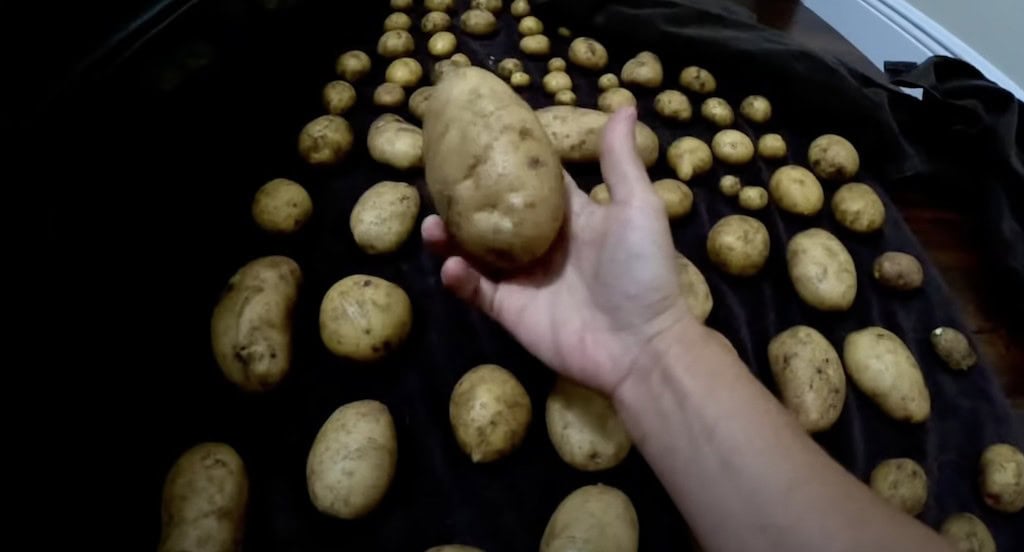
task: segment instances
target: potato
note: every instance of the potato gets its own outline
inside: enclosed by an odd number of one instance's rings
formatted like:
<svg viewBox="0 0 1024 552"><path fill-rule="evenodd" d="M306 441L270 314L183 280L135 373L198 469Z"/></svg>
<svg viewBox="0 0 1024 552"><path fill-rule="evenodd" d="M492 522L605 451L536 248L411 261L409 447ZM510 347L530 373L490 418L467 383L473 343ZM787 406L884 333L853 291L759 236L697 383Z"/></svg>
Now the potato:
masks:
<svg viewBox="0 0 1024 552"><path fill-rule="evenodd" d="M486 10L478 9L471 9L464 12L460 18L460 27L465 33L475 36L486 36L495 32L497 28L497 20L493 13Z"/></svg>
<svg viewBox="0 0 1024 552"><path fill-rule="evenodd" d="M451 59L446 59L434 63L431 76L432 81L436 86L445 76L459 67L454 61L454 55Z"/></svg>
<svg viewBox="0 0 1024 552"><path fill-rule="evenodd" d="M692 107L688 98L681 92L674 90L664 90L655 97L654 103L655 111L660 115L668 119L683 122L691 121L692 115Z"/></svg>
<svg viewBox="0 0 1024 552"><path fill-rule="evenodd" d="M556 31L559 36L566 38L571 38L572 34L571 30L563 26L559 26Z"/></svg>
<svg viewBox="0 0 1024 552"><path fill-rule="evenodd" d="M515 17L523 17L529 15L531 12L531 7L528 0L515 0L511 3L510 10L511 14Z"/></svg>
<svg viewBox="0 0 1024 552"><path fill-rule="evenodd" d="M912 516L916 516L923 511L928 496L928 484L927 477L922 467L912 459L906 458L893 458L881 462L872 472L870 476L870 486L875 493L894 506Z"/></svg>
<svg viewBox="0 0 1024 552"><path fill-rule="evenodd" d="M589 198L596 203L604 205L610 204L612 200L608 186L604 183L600 183L593 188L589 194Z"/></svg>
<svg viewBox="0 0 1024 552"><path fill-rule="evenodd" d="M774 133L770 133L761 136L758 141L757 148L758 155L764 159L769 160L777 160L785 158L787 154L787 146L782 136Z"/></svg>
<svg viewBox="0 0 1024 552"><path fill-rule="evenodd" d="M935 351L950 368L956 370L966 370L977 363L977 357L964 334L955 329L947 327L938 327L931 332L930 340Z"/></svg>
<svg viewBox="0 0 1024 552"><path fill-rule="evenodd" d="M397 437L392 417L387 407L376 400L361 400L346 404L334 411L319 430L309 452L306 468L307 489L312 503L322 513L342 519L355 519L367 515L377 506L387 492L394 475L397 458Z"/></svg>
<svg viewBox="0 0 1024 552"><path fill-rule="evenodd" d="M448 12L455 9L455 0L424 0L424 8L429 11L439 11Z"/></svg>
<svg viewBox="0 0 1024 552"><path fill-rule="evenodd" d="M407 56L414 51L414 41L412 35L408 32L404 30L392 30L384 33L380 38L378 42L377 49L378 54L386 58L398 58Z"/></svg>
<svg viewBox="0 0 1024 552"><path fill-rule="evenodd" d="M523 62L515 58L505 58L497 65L497 74L506 80L509 80L512 74L516 72L524 72L524 67Z"/></svg>
<svg viewBox="0 0 1024 552"><path fill-rule="evenodd" d="M980 473L979 484L984 501L990 507L998 511L1008 513L1016 513L1021 511L1024 506L1024 453L1012 445L1004 443L989 445L983 452L980 461Z"/></svg>
<svg viewBox="0 0 1024 552"><path fill-rule="evenodd" d="M824 205L824 192L818 179L808 170L798 165L787 165L776 170L771 177L769 183L769 188L773 201L783 210L797 215L810 216L817 214Z"/></svg>
<svg viewBox="0 0 1024 552"><path fill-rule="evenodd" d="M597 41L588 37L580 37L575 39L570 43L568 53L569 61L581 67L595 71L603 69L608 64L608 53L605 47Z"/></svg>
<svg viewBox="0 0 1024 552"><path fill-rule="evenodd" d="M853 182L841 186L834 194L831 203L832 210L837 221L849 230L860 233L870 233L883 227L885 219L885 208L880 198L870 186L862 183Z"/></svg>
<svg viewBox="0 0 1024 552"><path fill-rule="evenodd" d="M731 106L722 98L713 97L705 100L701 106L701 114L705 119L719 127L729 127L734 123L735 117Z"/></svg>
<svg viewBox="0 0 1024 552"><path fill-rule="evenodd" d="M922 287L924 277L923 268L918 260L911 255L900 252L891 251L882 254L873 262L873 276L881 285L901 291L908 291Z"/></svg>
<svg viewBox="0 0 1024 552"><path fill-rule="evenodd" d="M405 101L405 92L402 86L391 82L385 82L378 86L374 91L373 100L374 104L383 107L400 107Z"/></svg>
<svg viewBox="0 0 1024 552"><path fill-rule="evenodd" d="M279 178L270 181L262 186L255 195L252 206L252 215L256 223L267 232L279 234L287 234L295 232L301 228L312 215L313 207L312 201L309 195L303 187L297 183L287 179Z"/></svg>
<svg viewBox="0 0 1024 552"><path fill-rule="evenodd" d="M432 11L424 15L420 22L421 31L426 34L432 34L448 30L451 26L451 18L446 12L440 11Z"/></svg>
<svg viewBox="0 0 1024 552"><path fill-rule="evenodd" d="M517 27L519 33L524 36L538 35L543 33L544 27L542 21L533 16L526 16L521 19Z"/></svg>
<svg viewBox="0 0 1024 552"><path fill-rule="evenodd" d="M707 144L695 137L687 136L675 140L670 146L666 154L669 166L675 170L679 179L685 182L690 180L694 177L707 172L712 167L712 153Z"/></svg>
<svg viewBox="0 0 1024 552"><path fill-rule="evenodd" d="M757 186L742 186L737 194L739 206L745 209L755 211L763 209L768 205L768 193L763 187Z"/></svg>
<svg viewBox="0 0 1024 552"><path fill-rule="evenodd" d="M408 10L412 8L415 0L391 0L390 3L392 9L399 10Z"/></svg>
<svg viewBox="0 0 1024 552"><path fill-rule="evenodd" d="M846 248L834 235L820 228L812 228L794 235L789 241L786 254L788 271L797 293L809 305L821 311L846 311L852 306L857 290L856 272L853 260Z"/></svg>
<svg viewBox="0 0 1024 552"><path fill-rule="evenodd" d="M768 257L770 250L770 240L766 227L759 220L743 215L728 215L716 223L710 230L707 241L707 248L710 260L723 271L736 276L751 276L760 271Z"/></svg>
<svg viewBox="0 0 1024 552"><path fill-rule="evenodd" d="M663 81L663 68L659 57L651 51L643 51L625 63L621 72L622 82L626 84L632 84L649 88L655 88L660 87Z"/></svg>
<svg viewBox="0 0 1024 552"><path fill-rule="evenodd" d="M428 51L433 57L443 58L451 56L457 46L457 39L453 33L446 31L440 31L431 36L427 45Z"/></svg>
<svg viewBox="0 0 1024 552"><path fill-rule="evenodd" d="M607 90L601 93L598 98L598 106L600 110L609 113L613 113L618 110L625 107L635 107L637 103L635 96L627 89L619 87Z"/></svg>
<svg viewBox="0 0 1024 552"><path fill-rule="evenodd" d="M505 457L519 446L526 434L532 415L531 403L527 392L513 374L498 365L486 364L473 368L460 378L453 390L449 405L449 418L458 444L474 463L490 462Z"/></svg>
<svg viewBox="0 0 1024 552"><path fill-rule="evenodd" d="M384 22L383 29L384 31L397 30L408 30L412 25L412 20L408 15L402 12L394 12L387 17Z"/></svg>
<svg viewBox="0 0 1024 552"><path fill-rule="evenodd" d="M612 73L605 73L599 77L598 82L598 88L602 91L606 91L610 89L617 88L620 86L618 77Z"/></svg>
<svg viewBox="0 0 1024 552"><path fill-rule="evenodd" d="M838 353L831 344L820 332L809 326L799 325L787 329L775 336L768 345L768 357L773 377L777 385L782 403L796 416L798 422L805 431L813 433L829 429L837 420L843 409L846 393L846 379Z"/></svg>
<svg viewBox="0 0 1024 552"><path fill-rule="evenodd" d="M470 67L456 70L436 87L424 120L426 180L433 200L448 229L462 249L476 260L494 268L511 269L522 267L536 260L546 252L558 234L564 218L566 198L561 165L544 129L526 102L498 77L482 69Z"/></svg>
<svg viewBox="0 0 1024 552"><path fill-rule="evenodd" d="M762 124L768 121L772 115L772 107L770 102L764 96L756 95L752 95L747 97L741 102L740 109L741 114L747 119L755 123Z"/></svg>
<svg viewBox="0 0 1024 552"><path fill-rule="evenodd" d="M474 9L479 9L486 10L492 13L497 14L501 12L503 5L502 0L471 0L470 7Z"/></svg>
<svg viewBox="0 0 1024 552"><path fill-rule="evenodd" d="M560 71L555 71L545 75L542 81L542 85L546 93L553 95L562 90L567 90L572 88L572 81L570 77L567 73Z"/></svg>
<svg viewBox="0 0 1024 552"><path fill-rule="evenodd" d="M566 62L563 58L559 57L555 57L548 60L547 64L547 68L548 72L553 72L560 71L565 72L567 68Z"/></svg>
<svg viewBox="0 0 1024 552"><path fill-rule="evenodd" d="M371 187L361 195L352 210L349 221L351 231L358 246L368 254L382 254L396 251L409 236L415 225L420 205L419 194L415 187L403 182L383 181Z"/></svg>
<svg viewBox="0 0 1024 552"><path fill-rule="evenodd" d="M451 56L450 60L453 65L459 67L468 67L472 65L470 58L464 53L456 53Z"/></svg>
<svg viewBox="0 0 1024 552"><path fill-rule="evenodd" d="M550 41L547 36L540 34L537 34L523 37L520 42L520 50L527 54L534 56L544 56L550 54Z"/></svg>
<svg viewBox="0 0 1024 552"><path fill-rule="evenodd" d="M724 175L719 182L719 188L722 194L728 197L733 197L737 196L743 187L741 180L737 177L733 175Z"/></svg>
<svg viewBox="0 0 1024 552"><path fill-rule="evenodd" d="M654 191L664 205L669 219L674 219L682 217L686 215L691 211L693 203L693 193L687 185L678 180L670 179L659 179L653 183Z"/></svg>
<svg viewBox="0 0 1024 552"><path fill-rule="evenodd" d="M531 83L531 78L529 74L520 71L512 74L509 79L510 85L514 88L523 88L528 87Z"/></svg>
<svg viewBox="0 0 1024 552"><path fill-rule="evenodd" d="M356 274L347 277L335 283L326 293L321 303L319 319L321 337L326 347L335 355L359 361L377 360L396 348L406 339L412 324L412 309L408 296L400 287L383 279L372 276Z"/></svg>
<svg viewBox="0 0 1024 552"><path fill-rule="evenodd" d="M872 326L851 333L844 339L843 362L850 377L856 385L885 412L896 420L917 423L925 421L930 415L930 396L918 364L910 351L899 337L884 328Z"/></svg>
<svg viewBox="0 0 1024 552"><path fill-rule="evenodd" d="M339 76L345 80L351 82L356 82L369 73L371 66L371 60L366 53L358 50L353 50L344 53L339 57L336 63L336 71Z"/></svg>
<svg viewBox="0 0 1024 552"><path fill-rule="evenodd" d="M943 522L939 531L942 536L952 545L955 552L996 552L997 548L994 540L986 525L977 517L969 513L958 513L950 516Z"/></svg>
<svg viewBox="0 0 1024 552"><path fill-rule="evenodd" d="M570 494L561 502L551 517L544 531L540 545L540 552L637 552L639 544L639 525L636 512L629 498L617 488L598 484L581 487Z"/></svg>
<svg viewBox="0 0 1024 552"><path fill-rule="evenodd" d="M377 162L402 170L423 167L423 132L417 127L407 122L398 115L387 113L378 117L370 126L367 137L367 144L370 155Z"/></svg>
<svg viewBox="0 0 1024 552"><path fill-rule="evenodd" d="M168 473L163 489L162 504L162 532L158 548L159 552L223 552L240 550L242 541L249 486L246 470L242 460L232 447L226 444L209 442L200 444L182 454Z"/></svg>
<svg viewBox="0 0 1024 552"><path fill-rule="evenodd" d="M322 97L325 109L332 115L342 115L350 109L356 100L356 92L353 86L345 81L338 80L327 83L322 93Z"/></svg>
<svg viewBox="0 0 1024 552"><path fill-rule="evenodd" d="M419 119L422 120L425 114L427 104L432 96L433 90L433 86L426 86L418 89L409 97L408 104L409 109L412 114Z"/></svg>
<svg viewBox="0 0 1024 552"><path fill-rule="evenodd" d="M564 105L573 106L576 104L577 100L576 94L571 90L561 90L556 92L553 99L555 104L560 105Z"/></svg>
<svg viewBox="0 0 1024 552"><path fill-rule="evenodd" d="M423 74L422 68L418 61L412 58L401 58L393 60L386 70L385 76L385 80L399 85L405 88L415 87L419 82Z"/></svg>
<svg viewBox="0 0 1024 552"><path fill-rule="evenodd" d="M675 257L679 279L679 289L690 313L699 321L705 322L713 307L713 300L710 289L702 273L688 258L677 252Z"/></svg>
<svg viewBox="0 0 1024 552"><path fill-rule="evenodd" d="M454 544L456 545L444 545L432 547L425 552L482 552L484 551L476 547ZM516 0L520 2L524 0Z"/></svg>
<svg viewBox="0 0 1024 552"><path fill-rule="evenodd" d="M333 115L324 115L313 120L302 129L298 141L298 151L307 162L314 165L331 165L339 163L345 159L352 147L354 139L352 128L348 122L342 117Z"/></svg>
<svg viewBox="0 0 1024 552"><path fill-rule="evenodd" d="M599 393L560 376L548 397L546 404L546 423L549 437L560 458L571 466L582 471L597 471L609 469L621 463L631 449L631 441L610 400Z"/></svg>
<svg viewBox="0 0 1024 552"><path fill-rule="evenodd" d="M592 162L598 160L601 140L601 133L610 116L600 111L583 108L564 106L554 106L537 110L536 114L560 158L566 162ZM659 153L658 137L648 126L638 121L635 129L636 151L647 167L651 167L657 160Z"/></svg>
<svg viewBox="0 0 1024 552"><path fill-rule="evenodd" d="M713 138L711 146L715 157L726 164L735 165L740 165L748 163L754 157L754 147L753 143L747 135L740 131L732 129L727 129L718 132Z"/></svg>
<svg viewBox="0 0 1024 552"><path fill-rule="evenodd" d="M850 142L841 136L830 134L826 134L814 140L811 144L808 151L808 161L814 172L822 179L833 181L847 181L854 177L858 171L860 162L858 152Z"/></svg>
<svg viewBox="0 0 1024 552"><path fill-rule="evenodd" d="M717 87L716 80L712 74L703 68L695 66L690 66L682 70L679 77L679 84L684 88L693 92L701 94L711 94L715 92Z"/></svg>

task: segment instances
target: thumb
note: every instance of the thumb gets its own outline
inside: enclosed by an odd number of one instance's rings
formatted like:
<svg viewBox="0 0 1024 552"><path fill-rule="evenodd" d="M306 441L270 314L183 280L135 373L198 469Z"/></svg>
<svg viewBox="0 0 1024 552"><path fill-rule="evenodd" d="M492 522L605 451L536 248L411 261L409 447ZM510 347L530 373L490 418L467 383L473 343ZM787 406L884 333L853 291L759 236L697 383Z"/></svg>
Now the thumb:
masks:
<svg viewBox="0 0 1024 552"><path fill-rule="evenodd" d="M630 107L617 110L610 118L603 129L600 158L600 164L602 175L608 186L614 202L630 202L639 194L652 193L650 181L645 168L636 151L635 130L637 115L635 108Z"/></svg>

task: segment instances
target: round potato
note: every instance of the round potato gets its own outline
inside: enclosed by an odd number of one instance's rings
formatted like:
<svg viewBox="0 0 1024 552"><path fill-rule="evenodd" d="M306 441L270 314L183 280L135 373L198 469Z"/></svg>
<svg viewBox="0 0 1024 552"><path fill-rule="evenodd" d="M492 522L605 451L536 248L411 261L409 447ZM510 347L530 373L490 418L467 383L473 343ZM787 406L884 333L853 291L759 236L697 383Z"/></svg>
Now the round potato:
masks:
<svg viewBox="0 0 1024 552"><path fill-rule="evenodd" d="M322 97L325 109L332 115L342 115L350 109L356 100L356 92L353 86L345 81L337 80L328 83L323 90Z"/></svg>
<svg viewBox="0 0 1024 552"><path fill-rule="evenodd" d="M451 56L457 46L457 38L453 33L446 31L440 31L431 36L427 45L428 51L433 57L443 58Z"/></svg>
<svg viewBox="0 0 1024 552"><path fill-rule="evenodd" d="M639 544L639 525L636 512L629 498L617 488L598 484L582 487L574 491L563 500L552 515L544 531L540 545L540 552L637 552Z"/></svg>
<svg viewBox="0 0 1024 552"><path fill-rule="evenodd" d="M547 68L549 72L553 72L560 71L565 72L567 68L567 63L563 58L559 57L555 57L548 60L547 64Z"/></svg>
<svg viewBox="0 0 1024 552"><path fill-rule="evenodd" d="M798 422L805 431L813 433L830 429L841 414L846 397L846 379L838 353L822 334L810 326L796 325L776 335L768 344L768 357L773 377L778 387L782 402L796 417Z"/></svg>
<svg viewBox="0 0 1024 552"><path fill-rule="evenodd" d="M654 103L655 111L660 115L668 119L683 122L691 121L692 115L692 106L689 100L683 93L676 90L664 90L655 97Z"/></svg>
<svg viewBox="0 0 1024 552"><path fill-rule="evenodd" d="M531 402L527 392L513 374L498 365L484 364L471 369L456 384L449 403L449 417L458 444L474 463L490 462L506 456L518 447L524 438L532 416Z"/></svg>
<svg viewBox="0 0 1024 552"><path fill-rule="evenodd" d="M699 321L705 322L713 307L713 298L709 287L702 273L688 258L677 252L675 257L679 279L679 289L690 313Z"/></svg>
<svg viewBox="0 0 1024 552"><path fill-rule="evenodd" d="M384 33L380 38L378 42L377 49L378 54L386 58L398 58L407 56L414 51L414 40L411 34L404 30L392 30Z"/></svg>
<svg viewBox="0 0 1024 552"><path fill-rule="evenodd" d="M815 139L811 144L808 151L808 157L809 163L814 172L822 179L832 181L847 181L853 178L859 170L860 162L858 152L850 142L841 136L830 134L826 134Z"/></svg>
<svg viewBox="0 0 1024 552"><path fill-rule="evenodd" d="M415 187L403 182L383 181L371 187L360 196L351 213L349 223L355 241L362 250L370 254L382 254L396 251L409 236L415 225L420 203L419 194Z"/></svg>
<svg viewBox="0 0 1024 552"><path fill-rule="evenodd" d="M734 175L724 175L719 182L719 188L722 194L728 197L733 197L737 196L743 187L741 180Z"/></svg>
<svg viewBox="0 0 1024 552"><path fill-rule="evenodd" d="M742 186L737 194L738 198L738 204L745 209L755 211L763 209L768 205L768 193L763 187L757 186Z"/></svg>
<svg viewBox="0 0 1024 552"><path fill-rule="evenodd" d="M302 129L298 141L298 151L307 162L314 165L331 165L339 163L345 159L352 147L354 139L352 128L348 122L342 117L333 115L324 115L313 120Z"/></svg>
<svg viewBox="0 0 1024 552"><path fill-rule="evenodd" d="M717 222L710 230L707 241L707 248L710 260L722 270L731 275L744 277L756 274L764 266L770 251L770 239L766 227L759 220L743 215L729 215Z"/></svg>
<svg viewBox="0 0 1024 552"><path fill-rule="evenodd" d="M880 198L870 186L862 183L853 182L841 186L834 194L831 203L832 210L837 221L849 230L860 233L870 233L883 227L885 219L885 208Z"/></svg>
<svg viewBox="0 0 1024 552"><path fill-rule="evenodd" d="M567 73L560 71L555 71L545 75L542 81L542 85L546 93L553 95L562 90L568 90L572 88L572 81L570 77Z"/></svg>
<svg viewBox="0 0 1024 552"><path fill-rule="evenodd" d="M448 30L451 26L451 18L446 12L440 11L432 11L423 16L420 26L423 33L428 34L432 34Z"/></svg>
<svg viewBox="0 0 1024 552"><path fill-rule="evenodd" d="M911 352L899 337L884 328L872 326L848 334L843 344L843 362L852 381L887 414L896 420L917 423L925 421L930 416L930 396L919 367Z"/></svg>
<svg viewBox="0 0 1024 552"><path fill-rule="evenodd" d="M687 185L677 179L659 179L653 183L654 191L664 205L669 219L674 219L682 217L690 213L693 203L693 192Z"/></svg>
<svg viewBox="0 0 1024 552"><path fill-rule="evenodd" d="M471 0L470 7L474 9L479 9L486 10L492 13L497 14L501 12L503 5L502 0Z"/></svg>
<svg viewBox="0 0 1024 552"><path fill-rule="evenodd" d="M527 54L534 56L544 56L549 55L551 46L549 38L541 33L528 36L524 36L520 41L520 50Z"/></svg>
<svg viewBox="0 0 1024 552"><path fill-rule="evenodd" d="M351 82L356 82L369 73L371 66L371 59L365 52L357 50L353 50L344 53L339 57L336 63L336 71L339 76L345 80Z"/></svg>
<svg viewBox="0 0 1024 552"><path fill-rule="evenodd" d="M455 10L455 0L424 0L424 9L431 11L438 11L449 12Z"/></svg>
<svg viewBox="0 0 1024 552"><path fill-rule="evenodd" d="M666 155L669 166L675 170L679 179L685 182L689 181L693 178L710 170L713 162L712 153L710 147L698 138L687 136L675 140L669 147Z"/></svg>
<svg viewBox="0 0 1024 552"><path fill-rule="evenodd" d="M944 521L940 529L940 533L953 547L955 552L996 552L997 548L994 540L986 525L977 517L969 513L958 513L950 516Z"/></svg>
<svg viewBox="0 0 1024 552"><path fill-rule="evenodd" d="M376 161L400 170L406 170L423 167L423 133L419 128L407 122L398 115L387 113L378 117L370 126L367 136L367 144L370 155Z"/></svg>
<svg viewBox="0 0 1024 552"><path fill-rule="evenodd" d="M530 86L532 80L529 74L522 72L516 72L511 75L509 80L510 84L513 88L524 88Z"/></svg>
<svg viewBox="0 0 1024 552"><path fill-rule="evenodd" d="M990 507L998 511L1008 513L1016 513L1021 511L1024 506L1024 454L1017 448L1007 443L997 443L989 446L983 451L980 462L980 475L979 484L984 501Z"/></svg>
<svg viewBox="0 0 1024 552"><path fill-rule="evenodd" d="M267 232L278 234L288 234L298 231L308 220L312 216L313 206L311 198L304 188L296 182L287 179L277 178L263 185L256 193L252 205L252 215L256 223Z"/></svg>
<svg viewBox="0 0 1024 552"><path fill-rule="evenodd" d="M199 551L229 551L241 549L249 487L246 469L242 460L233 448L226 444L209 442L197 445L182 454L170 470L164 483L162 499L162 530L158 552Z"/></svg>
<svg viewBox="0 0 1024 552"><path fill-rule="evenodd" d="M574 106L577 102L577 95L571 90L561 90L556 92L553 99L554 103L558 105L563 105Z"/></svg>
<svg viewBox="0 0 1024 552"><path fill-rule="evenodd" d="M596 203L606 205L611 203L611 197L609 187L604 183L600 183L593 188L589 194L589 198Z"/></svg>
<svg viewBox="0 0 1024 552"><path fill-rule="evenodd" d="M478 9L471 9L464 12L460 18L460 27L465 33L475 36L486 36L494 33L497 28L497 20L493 13L486 10Z"/></svg>
<svg viewBox="0 0 1024 552"><path fill-rule="evenodd" d="M780 168L775 171L769 181L769 188L773 201L783 210L797 215L810 216L817 214L824 205L824 192L818 179L808 170L798 165L788 165Z"/></svg>
<svg viewBox="0 0 1024 552"><path fill-rule="evenodd" d="M919 288L923 285L923 268L919 261L911 255L900 252L891 251L882 254L873 262L873 277L883 286L902 291L907 291Z"/></svg>
<svg viewBox="0 0 1024 552"><path fill-rule="evenodd" d="M604 91L614 88L616 88L620 86L618 77L611 73L605 73L599 77L598 82L598 86L599 90Z"/></svg>
<svg viewBox="0 0 1024 552"><path fill-rule="evenodd" d="M526 16L521 19L517 27L519 33L524 36L538 35L543 33L544 27L540 19L533 16Z"/></svg>
<svg viewBox="0 0 1024 552"><path fill-rule="evenodd" d="M755 123L762 124L770 120L772 113L772 107L770 102L764 96L756 95L752 95L747 97L741 102L740 109L741 114L747 119Z"/></svg>
<svg viewBox="0 0 1024 552"><path fill-rule="evenodd" d="M598 98L598 106L600 110L608 113L612 113L625 107L635 107L637 103L635 96L627 89L621 88L613 88L602 92Z"/></svg>
<svg viewBox="0 0 1024 552"><path fill-rule="evenodd" d="M505 58L497 65L497 74L506 80L509 80L512 74L518 72L524 72L524 67L523 62L515 58Z"/></svg>
<svg viewBox="0 0 1024 552"><path fill-rule="evenodd" d="M459 67L468 67L472 65L470 58L464 53L456 53L451 56L450 60L453 65Z"/></svg>
<svg viewBox="0 0 1024 552"><path fill-rule="evenodd" d="M399 346L406 339L412 324L412 309L408 296L399 286L377 277L357 274L344 278L333 285L325 295L321 303L319 320L321 337L326 347L335 355L359 361L372 361L382 357Z"/></svg>
<svg viewBox="0 0 1024 552"><path fill-rule="evenodd" d="M384 82L375 89L373 96L373 100L374 104L383 107L400 107L405 101L405 92L403 87L395 83L389 82Z"/></svg>
<svg viewBox="0 0 1024 552"><path fill-rule="evenodd" d="M754 147L753 143L747 135L740 131L732 129L727 129L718 132L713 138L711 146L713 152L716 158L727 164L734 165L740 165L748 163L754 157Z"/></svg>
<svg viewBox="0 0 1024 552"><path fill-rule="evenodd" d="M485 552L478 548L470 546L454 544L455 545L444 545L432 547L425 552ZM520 2L525 0L516 0Z"/></svg>
<svg viewBox="0 0 1024 552"><path fill-rule="evenodd" d="M719 127L723 128L731 126L735 120L734 112L729 104L722 98L713 97L705 100L701 106L701 114L705 119Z"/></svg>
<svg viewBox="0 0 1024 552"><path fill-rule="evenodd" d="M409 97L408 106L411 113L417 118L422 120L426 111L427 105L432 95L433 90L433 86L426 86L418 89Z"/></svg>
<svg viewBox="0 0 1024 552"><path fill-rule="evenodd" d="M935 351L950 368L956 370L966 370L976 364L978 359L968 340L964 334L955 329L947 327L938 327L931 332L930 340Z"/></svg>
<svg viewBox="0 0 1024 552"><path fill-rule="evenodd" d="M870 486L875 493L894 506L912 516L918 515L924 508L928 493L928 484L927 477L922 467L912 459L906 458L893 458L881 462L872 472L870 476Z"/></svg>
<svg viewBox="0 0 1024 552"><path fill-rule="evenodd" d="M342 519L355 519L365 516L375 508L387 492L394 475L397 458L397 438L394 424L388 408L382 403L372 400L361 400L342 405L328 418L318 432L308 455L306 468L307 490L313 505L322 513Z"/></svg>
<svg viewBox="0 0 1024 552"><path fill-rule="evenodd" d="M794 235L788 243L786 256L789 274L798 294L808 305L823 311L846 311L852 306L857 290L856 272L853 260L846 248L834 235L820 228L812 228Z"/></svg>
<svg viewBox="0 0 1024 552"><path fill-rule="evenodd" d="M391 0L390 3L392 9L399 10L408 10L412 8L415 0Z"/></svg>
<svg viewBox="0 0 1024 552"><path fill-rule="evenodd" d="M609 114L596 110L566 106L554 106L537 110L536 115L557 153L563 162L591 162L598 161L602 131L609 118ZM657 161L660 148L657 135L646 125L638 120L635 130L636 151L646 166L650 167ZM710 162L710 149L707 155Z"/></svg>
<svg viewBox="0 0 1024 552"><path fill-rule="evenodd" d="M573 467L582 471L599 471L615 467L625 458L631 447L630 439L610 400L599 393L565 378L559 378L546 401L546 423L550 439L560 458Z"/></svg>
<svg viewBox="0 0 1024 552"><path fill-rule="evenodd" d="M412 24L411 18L406 14L402 12L394 12L387 17L384 22L383 29L384 31L397 30L407 30L411 28Z"/></svg>
<svg viewBox="0 0 1024 552"><path fill-rule="evenodd" d="M385 80L399 85L405 88L415 87L419 82L423 74L422 68L418 61L412 58L401 58L392 61L386 70Z"/></svg>
<svg viewBox="0 0 1024 552"><path fill-rule="evenodd" d="M529 15L531 12L531 7L528 0L515 0L511 3L510 10L511 14L515 17L523 17Z"/></svg>
<svg viewBox="0 0 1024 552"><path fill-rule="evenodd" d="M596 71L603 69L608 64L608 53L605 47L597 41L588 37L579 37L571 41L568 52L569 61L583 68Z"/></svg>
<svg viewBox="0 0 1024 552"><path fill-rule="evenodd" d="M761 136L758 141L757 148L758 155L764 159L769 160L777 160L785 158L788 151L787 146L782 136L774 133L770 133Z"/></svg>
<svg viewBox="0 0 1024 552"><path fill-rule="evenodd" d="M682 70L679 77L679 84L684 88L693 92L701 94L711 94L715 92L717 87L717 82L713 75L703 68L696 66L690 66Z"/></svg>
<svg viewBox="0 0 1024 552"><path fill-rule="evenodd" d="M659 57L651 51L643 51L632 58L625 63L621 72L622 82L626 84L631 84L649 88L655 88L660 87L663 81L663 68Z"/></svg>

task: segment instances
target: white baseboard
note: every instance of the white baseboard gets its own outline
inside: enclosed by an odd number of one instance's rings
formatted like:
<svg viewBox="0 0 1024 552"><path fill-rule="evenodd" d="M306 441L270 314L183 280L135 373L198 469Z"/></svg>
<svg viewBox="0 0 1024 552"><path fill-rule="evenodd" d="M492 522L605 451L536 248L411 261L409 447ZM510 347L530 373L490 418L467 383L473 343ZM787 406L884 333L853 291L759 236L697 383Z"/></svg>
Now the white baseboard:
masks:
<svg viewBox="0 0 1024 552"><path fill-rule="evenodd" d="M1024 100L1024 90L977 52L940 25L903 0L802 0L804 4L839 32L856 47L875 65L882 69L884 61L903 61L920 62L932 55L943 55L960 58L972 64L991 80L1012 93L1019 99Z"/></svg>

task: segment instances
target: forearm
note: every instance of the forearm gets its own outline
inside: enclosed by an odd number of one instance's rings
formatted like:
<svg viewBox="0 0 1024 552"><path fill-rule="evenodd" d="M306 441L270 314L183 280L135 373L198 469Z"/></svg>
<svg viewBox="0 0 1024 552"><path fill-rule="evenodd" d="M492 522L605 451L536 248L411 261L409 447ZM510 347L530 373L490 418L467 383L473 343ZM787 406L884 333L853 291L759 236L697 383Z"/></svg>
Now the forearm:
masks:
<svg viewBox="0 0 1024 552"><path fill-rule="evenodd" d="M716 550L945 550L944 541L924 525L887 505L822 451L771 394L754 378L721 335L689 322L663 335L644 359L616 389L614 401L639 450L659 477L705 547Z"/></svg>

